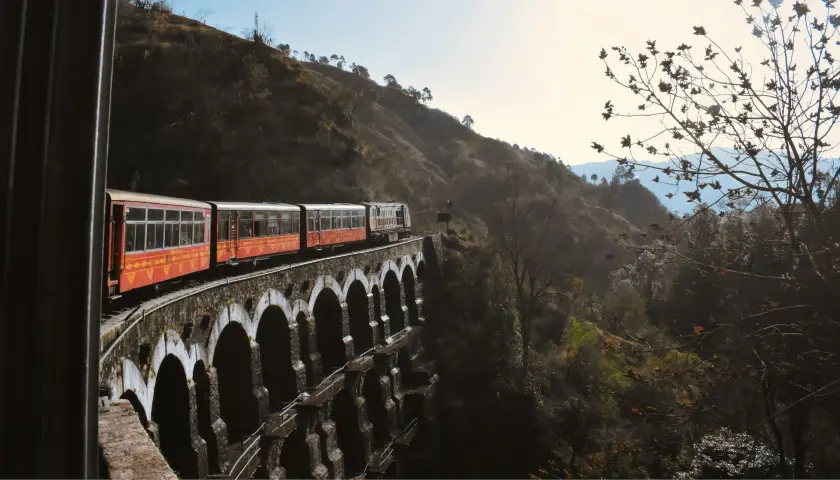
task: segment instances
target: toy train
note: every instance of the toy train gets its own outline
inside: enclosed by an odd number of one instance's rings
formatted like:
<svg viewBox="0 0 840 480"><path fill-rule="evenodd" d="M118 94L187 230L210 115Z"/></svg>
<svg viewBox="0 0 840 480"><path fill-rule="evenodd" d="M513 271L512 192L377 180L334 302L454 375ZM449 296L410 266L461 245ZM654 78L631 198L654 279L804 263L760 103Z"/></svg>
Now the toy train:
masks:
<svg viewBox="0 0 840 480"><path fill-rule="evenodd" d="M107 189L106 204L105 287L108 299L115 299L129 291L161 285L186 276L244 262L254 262L286 254L297 254L357 244L392 242L410 235L411 220L408 205L392 202L377 202L330 204L307 204L210 202Z"/></svg>

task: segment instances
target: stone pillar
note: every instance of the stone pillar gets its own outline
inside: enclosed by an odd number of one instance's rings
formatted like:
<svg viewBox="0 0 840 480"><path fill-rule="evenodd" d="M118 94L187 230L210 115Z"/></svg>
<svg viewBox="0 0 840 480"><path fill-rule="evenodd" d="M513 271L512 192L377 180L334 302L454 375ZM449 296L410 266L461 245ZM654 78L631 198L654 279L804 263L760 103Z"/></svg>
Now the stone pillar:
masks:
<svg viewBox="0 0 840 480"><path fill-rule="evenodd" d="M368 419L366 407L367 401L363 394L363 390L365 378L364 373L359 373L352 380L352 385L350 392L353 399L356 412L357 425L362 439L365 459L369 460L373 452L373 425Z"/></svg>
<svg viewBox="0 0 840 480"><path fill-rule="evenodd" d="M313 479L319 480L328 479L328 468L322 463L320 441L319 435L313 431L309 431L304 439L309 449L309 455L310 473Z"/></svg>
<svg viewBox="0 0 840 480"><path fill-rule="evenodd" d="M192 448L196 455L198 478L206 478L209 472L207 448L206 441L200 435L198 421L197 398L195 390L195 383L191 380L188 387L189 393L189 417L191 444Z"/></svg>
<svg viewBox="0 0 840 480"><path fill-rule="evenodd" d="M425 320L423 313L423 305L424 301L422 295L422 284L419 279L415 279L414 290L414 294L415 302L417 313L417 321L419 325L424 324Z"/></svg>
<svg viewBox="0 0 840 480"><path fill-rule="evenodd" d="M266 389L262 382L260 345L255 342L251 342L251 362L252 384L252 391L258 405L258 417L261 422L270 412L270 407L267 387Z"/></svg>
<svg viewBox="0 0 840 480"><path fill-rule="evenodd" d="M346 363L352 361L355 357L355 353L354 340L350 332L350 323L348 306L346 302L341 302L341 309L342 312L341 317L342 339L344 349L344 362Z"/></svg>
<svg viewBox="0 0 840 480"><path fill-rule="evenodd" d="M370 328L372 337L372 343L371 345L375 346L379 345L382 341L379 328L379 321L375 317L375 312L374 297L373 293L367 293L368 315L368 324Z"/></svg>
<svg viewBox="0 0 840 480"><path fill-rule="evenodd" d="M286 471L280 462L282 450L285 438L277 438L272 441L270 446L266 461L266 471L268 472L269 480L286 480Z"/></svg>
<svg viewBox="0 0 840 480"><path fill-rule="evenodd" d="M340 479L344 478L344 466L343 453L338 446L337 442L336 427L334 422L328 414L330 406L333 400L330 400L328 405L324 405L318 409L318 423L316 429L320 438L323 458L322 459L329 472L329 476L334 479Z"/></svg>
<svg viewBox="0 0 840 480"><path fill-rule="evenodd" d="M290 360L295 374L295 378L297 393L305 392L306 384L306 367L300 356L300 341L297 323L295 320L290 320L288 324L290 344Z"/></svg>
<svg viewBox="0 0 840 480"><path fill-rule="evenodd" d="M380 324L380 328L383 332L383 336L381 344L387 344L391 343L391 336L392 334L390 326L390 318L387 313L387 302L384 287L379 289L380 299L380 316L379 320Z"/></svg>
<svg viewBox="0 0 840 480"><path fill-rule="evenodd" d="M211 365L207 371L209 382L209 393L210 419L214 437L216 442L218 465L219 470L223 472L227 470L227 454L228 440L226 424L221 416L217 369Z"/></svg>
<svg viewBox="0 0 840 480"><path fill-rule="evenodd" d="M307 317L308 331L309 361L310 363L312 381L312 385L316 386L320 384L322 380L322 362L321 355L318 351L317 346L315 317L311 314Z"/></svg>
<svg viewBox="0 0 840 480"><path fill-rule="evenodd" d="M403 322L403 330L411 325L411 320L406 302L405 288L404 284L401 280L399 283L400 301L400 307L402 312Z"/></svg>
<svg viewBox="0 0 840 480"><path fill-rule="evenodd" d="M389 430L391 437L395 437L400 434L400 426L398 420L397 402L395 402L394 391L391 377L389 376L390 372L391 364L389 360L392 356L384 354L376 356L376 368L367 374L375 377L369 380L374 380L379 382L383 398L382 398L389 420Z"/></svg>

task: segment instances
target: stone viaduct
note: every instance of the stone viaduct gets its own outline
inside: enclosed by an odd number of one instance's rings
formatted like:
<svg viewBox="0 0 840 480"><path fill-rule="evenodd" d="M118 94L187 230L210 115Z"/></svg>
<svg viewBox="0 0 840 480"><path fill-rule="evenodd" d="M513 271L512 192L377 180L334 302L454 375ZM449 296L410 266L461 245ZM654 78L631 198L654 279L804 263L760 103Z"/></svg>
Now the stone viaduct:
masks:
<svg viewBox="0 0 840 480"><path fill-rule="evenodd" d="M186 478L373 478L401 477L408 471L430 477L436 446L435 386L438 378L419 341L424 324L423 287L439 277L439 236L410 239L392 245L279 267L204 284L146 302L137 309L104 321L101 328L100 374L100 475L120 478Z"/></svg>

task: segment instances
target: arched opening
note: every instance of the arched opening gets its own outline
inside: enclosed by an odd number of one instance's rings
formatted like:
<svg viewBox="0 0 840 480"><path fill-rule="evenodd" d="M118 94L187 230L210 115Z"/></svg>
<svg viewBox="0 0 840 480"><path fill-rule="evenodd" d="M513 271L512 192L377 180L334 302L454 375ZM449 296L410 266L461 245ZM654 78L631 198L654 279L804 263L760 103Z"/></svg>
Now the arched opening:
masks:
<svg viewBox="0 0 840 480"><path fill-rule="evenodd" d="M322 359L322 374L324 378L346 363L341 321L342 313L339 299L333 291L325 288L319 293L315 303L313 313L315 322L317 347Z"/></svg>
<svg viewBox="0 0 840 480"><path fill-rule="evenodd" d="M372 294L374 305L374 320L376 323L378 331L378 336L381 344L385 344L386 339L384 326L381 319L382 315L381 302L381 295L380 290L378 286L374 285L372 288Z"/></svg>
<svg viewBox="0 0 840 480"><path fill-rule="evenodd" d="M385 277L383 288L385 293L386 312L390 320L391 331L391 335L401 332L405 327L405 321L401 305L400 285L397 276L393 271L389 271Z"/></svg>
<svg viewBox="0 0 840 480"><path fill-rule="evenodd" d="M309 388L314 386L314 374L312 362L310 354L309 335L309 325L307 317L305 313L301 312L297 316L296 320L298 327L300 356L303 363L304 363L306 376L306 384Z"/></svg>
<svg viewBox="0 0 840 480"><path fill-rule="evenodd" d="M350 333L354 340L355 353L358 355L373 347L373 333L370 326L368 298L364 287L361 282L357 281L351 284L347 294L347 299L350 327Z"/></svg>
<svg viewBox="0 0 840 480"><path fill-rule="evenodd" d="M342 389L333 400L333 408L332 417L336 425L338 447L344 454L345 477L354 478L363 472L366 462L364 447L364 440L358 422L358 411L355 406L354 400L348 389Z"/></svg>
<svg viewBox="0 0 840 480"><path fill-rule="evenodd" d="M220 336L214 354L213 365L216 369L218 376L221 415L227 426L229 442L233 443L242 441L247 436L254 432L258 425L258 404L253 392L251 365L251 349L249 339L242 325L236 322L231 322L225 327Z"/></svg>
<svg viewBox="0 0 840 480"><path fill-rule="evenodd" d="M402 280L405 298L405 301L408 312L408 324L414 326L419 323L417 306L415 300L415 280L411 269L406 267L403 271Z"/></svg>
<svg viewBox="0 0 840 480"><path fill-rule="evenodd" d="M290 339L291 334L288 321L282 309L277 306L269 306L262 314L256 336L256 341L260 346L262 374L263 383L269 393L270 407L272 411L282 410L288 402L292 401L298 394L295 375L291 360Z"/></svg>
<svg viewBox="0 0 840 480"><path fill-rule="evenodd" d="M123 393L120 398L123 399L128 400L131 404L133 408L137 413L142 424L144 428L148 428L148 418L144 408L137 395L133 390L128 390Z"/></svg>
<svg viewBox="0 0 840 480"><path fill-rule="evenodd" d="M372 371L365 375L363 386L363 392L366 402L368 419L373 424L373 444L374 448L381 448L388 442L390 438L388 414L384 401L382 388L376 373Z"/></svg>
<svg viewBox="0 0 840 480"><path fill-rule="evenodd" d="M302 479L311 478L310 465L309 461L310 457L309 448L305 441L305 433L302 428L296 428L285 440L281 451L280 460L280 464L286 469L286 478L293 479Z"/></svg>
<svg viewBox="0 0 840 480"><path fill-rule="evenodd" d="M197 478L198 474L197 457L191 446L190 423L190 408L189 393L186 374L180 360L173 355L167 355L160 366L157 376L152 408L152 420L157 423L160 439L160 447L163 455L170 467L183 478Z"/></svg>
<svg viewBox="0 0 840 480"><path fill-rule="evenodd" d="M212 428L212 421L210 413L210 381L206 366L203 361L197 361L194 367L193 374L193 378L195 386L198 426L200 436L205 440L207 447L209 470L209 474L220 473L218 458L218 449L215 434Z"/></svg>
<svg viewBox="0 0 840 480"><path fill-rule="evenodd" d="M422 283L425 279L427 273L426 272L426 266L425 261L420 261L417 265L417 280Z"/></svg>

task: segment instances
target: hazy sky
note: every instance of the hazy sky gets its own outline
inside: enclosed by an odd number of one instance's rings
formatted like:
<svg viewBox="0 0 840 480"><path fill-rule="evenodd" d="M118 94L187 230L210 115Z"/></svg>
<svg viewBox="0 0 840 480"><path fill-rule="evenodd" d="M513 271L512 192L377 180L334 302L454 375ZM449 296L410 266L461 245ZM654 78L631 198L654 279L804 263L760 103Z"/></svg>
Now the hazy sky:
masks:
<svg viewBox="0 0 840 480"><path fill-rule="evenodd" d="M253 22L255 11L272 29L275 43L289 43L293 49L327 56L336 53L365 66L381 85L383 76L391 72L403 86L429 87L434 96L433 105L460 117L469 113L475 120L474 129L481 134L551 153L569 164L607 160L589 147L593 140L615 148L623 134L650 132L658 126L625 119L605 121L600 117L605 100L612 99L617 106L635 107L638 103L630 93L611 87L598 56L601 47L623 44L635 52L643 48L647 39L656 39L659 49L672 49L684 41L703 47L692 34L694 25L702 25L723 46L743 46L748 54L757 41L750 33L741 10L728 0L425 0L172 0L174 11L194 17L201 8L212 10L206 23L238 35Z"/></svg>

